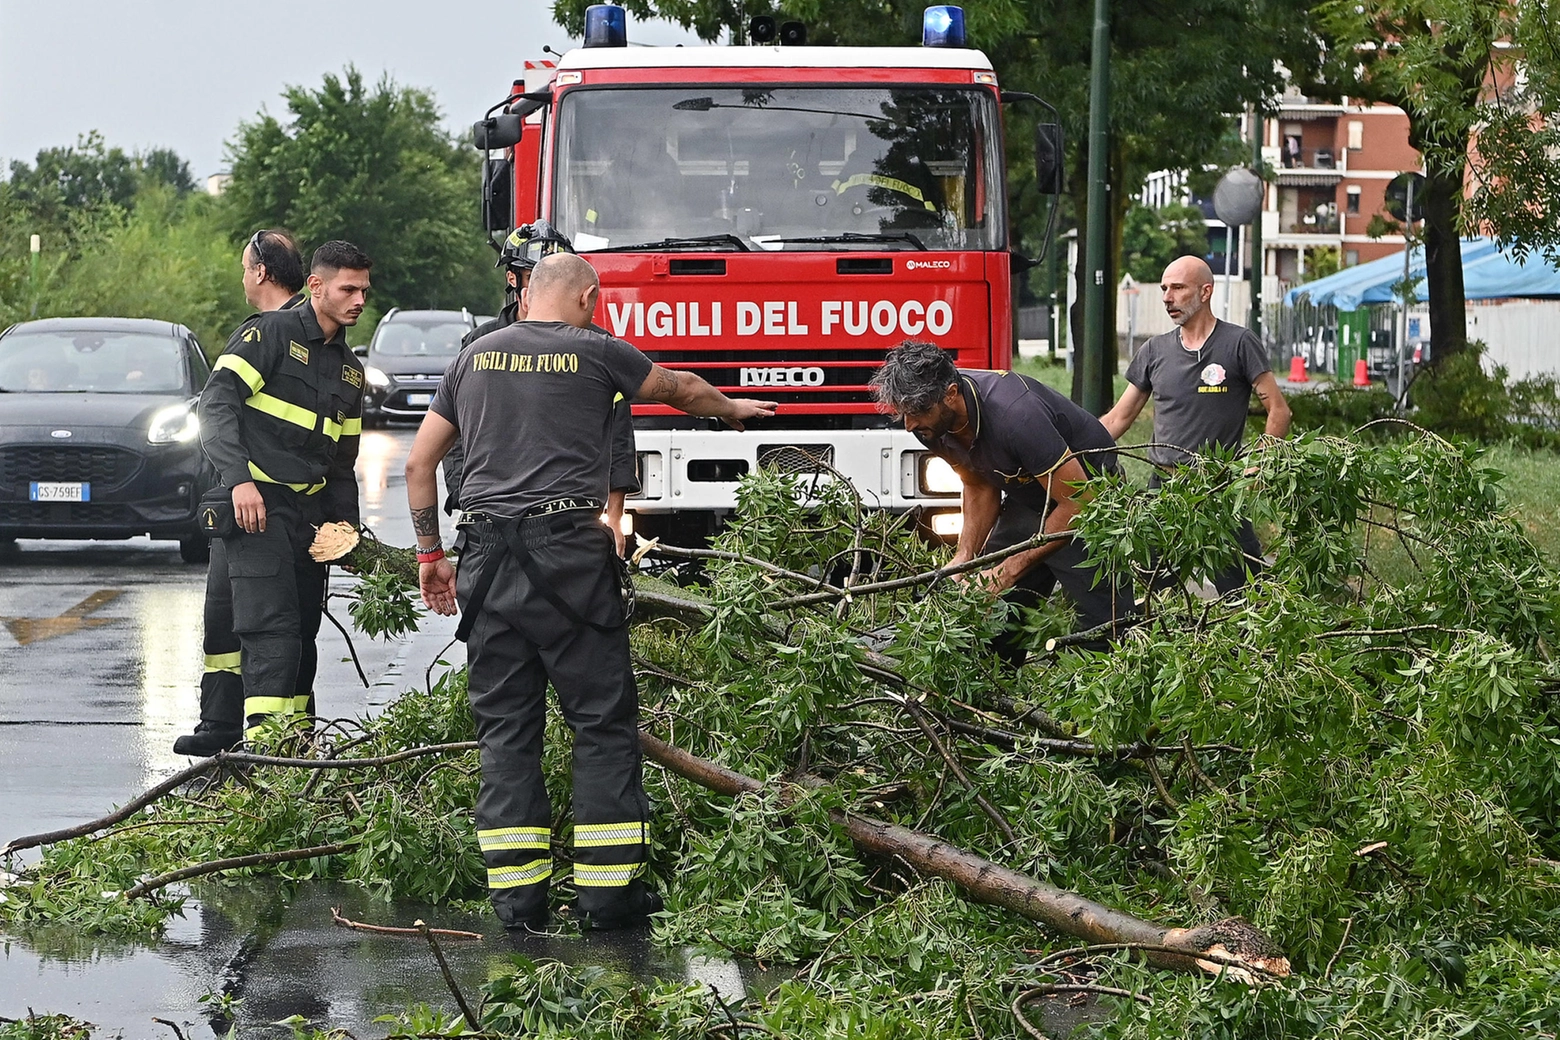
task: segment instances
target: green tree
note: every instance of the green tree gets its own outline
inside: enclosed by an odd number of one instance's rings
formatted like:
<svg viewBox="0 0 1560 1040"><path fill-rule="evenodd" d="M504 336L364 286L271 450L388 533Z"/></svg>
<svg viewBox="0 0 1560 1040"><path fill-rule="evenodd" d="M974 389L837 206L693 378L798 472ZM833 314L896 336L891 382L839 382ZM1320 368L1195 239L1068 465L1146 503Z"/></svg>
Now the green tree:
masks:
<svg viewBox="0 0 1560 1040"><path fill-rule="evenodd" d="M1204 257L1208 251L1207 229L1202 212L1194 206L1171 204L1157 210L1134 204L1125 215L1123 227L1123 263L1127 273L1140 283L1156 284L1165 267L1177 257L1189 255Z"/></svg>
<svg viewBox="0 0 1560 1040"><path fill-rule="evenodd" d="M244 313L233 248L217 201L195 191L187 163L167 148L132 154L110 146L95 131L82 136L74 147L42 150L34 164L12 163L8 180L0 184L0 325L32 317L100 315L158 318L188 324L209 344ZM37 279L33 278L29 242L36 233L41 245Z"/></svg>
<svg viewBox="0 0 1560 1040"><path fill-rule="evenodd" d="M1284 87L1284 68L1300 74L1317 66L1318 50L1308 14L1312 0L1209 0L1203 4L1167 6L1151 0L1113 0L1110 186L1113 253L1119 263L1124 218L1143 176L1156 169L1201 169L1207 165L1229 166L1245 157L1235 155L1230 114L1272 98ZM989 55L1005 90L1033 91L1056 106L1067 135L1068 210L1081 227L1087 219L1088 95L1092 10L1089 0L994 0L966 7L970 43ZM906 46L919 40L922 0L787 0L783 13L808 25L809 43ZM628 10L638 18L659 17L695 30L704 39L715 39L724 28L740 41L751 15L778 13L769 0L627 0ZM1014 162L1015 232L1031 254L1042 244L1044 207L1033 204L1032 169L1021 159ZM586 0L554 0L554 17L570 32L581 32ZM1016 109L1008 114L1009 137L1021 143L1034 117ZM1081 340L1081 307L1072 317L1072 343ZM1079 265L1078 297L1082 299L1083 266Z"/></svg>
<svg viewBox="0 0 1560 1040"><path fill-rule="evenodd" d="M155 149L146 153L127 153L119 147L108 147L100 133L94 130L78 138L75 146L40 150L33 165L15 161L10 164L9 177L12 203L27 208L38 218L60 223L69 212L112 205L128 208L143 185L165 185L184 195L195 188L188 164L169 149Z"/></svg>
<svg viewBox="0 0 1560 1040"><path fill-rule="evenodd" d="M1560 187L1560 136L1553 124L1560 102L1560 51L1547 4L1513 4L1503 0L1325 0L1318 9L1336 61L1324 71L1324 81L1335 95L1347 94L1399 105L1409 116L1411 144L1423 154L1426 174L1423 230L1430 323L1437 364L1468 347L1460 235L1472 231L1492 233L1522 253L1537 249L1552 259L1560 258L1560 228L1554 211Z"/></svg>
<svg viewBox="0 0 1560 1040"><path fill-rule="evenodd" d="M293 86L284 91L290 118L285 122L263 112L256 120L242 124L228 150L233 176L225 195L236 240L263 226L288 226L309 247L334 238L352 240L375 258L374 293L377 306L483 308L496 304L500 291L479 226L479 157L472 149L459 146L439 125L440 113L431 94L383 79L370 90L357 69L349 67L343 76L327 74L319 90Z"/></svg>

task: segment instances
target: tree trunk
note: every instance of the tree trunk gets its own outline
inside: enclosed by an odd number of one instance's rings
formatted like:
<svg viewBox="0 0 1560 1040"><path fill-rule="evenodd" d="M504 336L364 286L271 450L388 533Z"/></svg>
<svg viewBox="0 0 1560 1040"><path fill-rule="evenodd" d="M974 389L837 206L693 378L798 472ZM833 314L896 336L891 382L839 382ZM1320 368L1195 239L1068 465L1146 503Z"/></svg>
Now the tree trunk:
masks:
<svg viewBox="0 0 1560 1040"><path fill-rule="evenodd" d="M1181 929L1146 921L984 859L930 835L846 811L831 810L830 817L861 849L876 855L904 860L920 873L945 879L977 900L1000 906L1061 932L1094 943L1120 943L1185 950L1191 956L1158 950L1143 952L1144 958L1157 966L1186 971L1228 971L1234 977L1249 980L1257 976L1238 965L1249 965L1260 976L1288 976L1289 962L1276 945L1261 932L1238 917L1194 929ZM761 792L762 782L698 757L642 731L639 740L646 756L686 779L728 796ZM802 777L804 786L822 786L816 778Z"/></svg>
<svg viewBox="0 0 1560 1040"><path fill-rule="evenodd" d="M1430 363L1434 364L1467 348L1465 286L1458 225L1465 166L1462 162L1449 170L1432 161L1427 163L1428 173L1425 186L1423 238L1425 253L1425 271L1432 349Z"/></svg>
<svg viewBox="0 0 1560 1040"><path fill-rule="evenodd" d="M1409 142L1424 158L1426 174L1423 227L1432 365L1467 348L1465 287L1460 242L1460 215L1470 139L1466 130L1447 129L1444 120L1416 108L1413 98L1392 98L1409 116ZM1464 110L1473 111L1478 103L1489 66L1489 52L1481 52L1470 59L1465 55L1455 55L1459 92Z"/></svg>

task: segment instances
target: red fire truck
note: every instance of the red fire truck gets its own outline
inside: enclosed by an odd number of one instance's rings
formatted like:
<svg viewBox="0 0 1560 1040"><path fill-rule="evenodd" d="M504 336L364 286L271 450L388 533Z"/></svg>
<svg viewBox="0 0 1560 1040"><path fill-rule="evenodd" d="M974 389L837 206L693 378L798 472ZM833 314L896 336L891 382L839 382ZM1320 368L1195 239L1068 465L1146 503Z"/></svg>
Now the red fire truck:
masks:
<svg viewBox="0 0 1560 1040"><path fill-rule="evenodd" d="M598 270L603 288L596 321L667 367L693 370L729 394L778 400L779 415L740 432L657 405L634 405L642 491L627 503L639 536L679 542L709 534L734 506L739 479L763 467L839 472L873 505L890 510L920 509L934 533L957 532L959 480L871 401L867 383L887 350L905 338L927 339L954 353L961 368L1006 368L1013 347L1013 274L1033 263L1009 251L1002 103L1031 95L1000 96L989 59L963 45L962 10L930 7L922 47L816 47L783 44L806 34L800 25L753 22L753 39L779 35L780 45L628 48L622 7L596 4L587 14L586 45L549 62L527 62L524 79L474 127L477 146L486 151L483 210L495 241L517 226L545 218ZM1034 154L1042 190L1059 191L1060 133L1052 122L1040 124Z"/></svg>

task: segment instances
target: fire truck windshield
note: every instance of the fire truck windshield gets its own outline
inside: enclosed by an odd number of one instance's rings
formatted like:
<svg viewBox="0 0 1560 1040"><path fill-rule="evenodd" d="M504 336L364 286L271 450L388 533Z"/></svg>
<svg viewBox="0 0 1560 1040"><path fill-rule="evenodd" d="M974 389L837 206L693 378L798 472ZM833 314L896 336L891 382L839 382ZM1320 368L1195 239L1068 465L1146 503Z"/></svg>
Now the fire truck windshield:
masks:
<svg viewBox="0 0 1560 1040"><path fill-rule="evenodd" d="M987 91L949 87L715 87L697 85L672 88L582 88L569 91L560 103L553 193L553 222L581 252L604 249L845 250L997 250L1005 247L1004 193L997 149L997 104Z"/></svg>

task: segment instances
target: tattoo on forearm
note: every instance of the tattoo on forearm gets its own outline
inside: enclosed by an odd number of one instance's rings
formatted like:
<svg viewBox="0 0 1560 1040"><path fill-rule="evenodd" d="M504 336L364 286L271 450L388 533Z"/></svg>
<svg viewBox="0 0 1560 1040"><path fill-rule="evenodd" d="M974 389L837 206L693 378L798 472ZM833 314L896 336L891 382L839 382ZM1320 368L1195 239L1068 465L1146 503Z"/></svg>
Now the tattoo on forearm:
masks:
<svg viewBox="0 0 1560 1040"><path fill-rule="evenodd" d="M422 509L412 508L411 513L415 535L420 536L439 536L439 526L437 506L430 506Z"/></svg>
<svg viewBox="0 0 1560 1040"><path fill-rule="evenodd" d="M653 390L653 396L659 399L668 398L676 394L679 383L677 376L673 373L664 369L659 369L657 373L657 380Z"/></svg>

